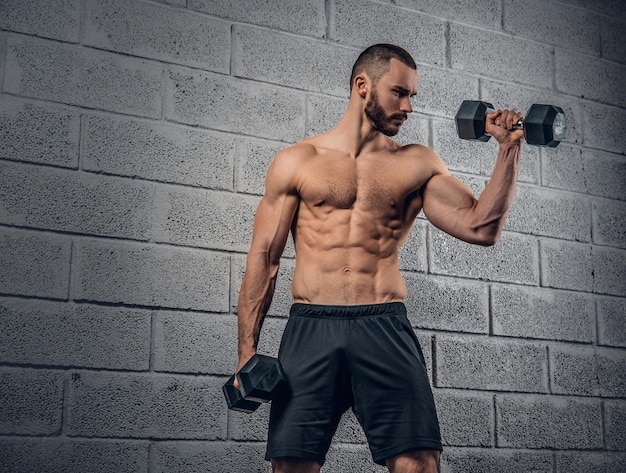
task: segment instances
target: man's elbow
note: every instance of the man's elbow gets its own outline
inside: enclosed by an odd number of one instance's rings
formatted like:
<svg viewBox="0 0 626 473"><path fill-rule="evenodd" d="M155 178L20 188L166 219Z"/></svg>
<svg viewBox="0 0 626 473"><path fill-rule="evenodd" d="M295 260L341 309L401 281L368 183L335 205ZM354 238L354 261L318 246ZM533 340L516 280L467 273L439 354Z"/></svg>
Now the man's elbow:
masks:
<svg viewBox="0 0 626 473"><path fill-rule="evenodd" d="M488 247L494 246L498 241L499 240L499 236L490 236L492 237L487 237L483 238L475 243L481 246Z"/></svg>
<svg viewBox="0 0 626 473"><path fill-rule="evenodd" d="M487 247L494 246L499 240L502 234L502 228L493 228L492 226L488 226L475 231L473 240L471 243L482 246Z"/></svg>

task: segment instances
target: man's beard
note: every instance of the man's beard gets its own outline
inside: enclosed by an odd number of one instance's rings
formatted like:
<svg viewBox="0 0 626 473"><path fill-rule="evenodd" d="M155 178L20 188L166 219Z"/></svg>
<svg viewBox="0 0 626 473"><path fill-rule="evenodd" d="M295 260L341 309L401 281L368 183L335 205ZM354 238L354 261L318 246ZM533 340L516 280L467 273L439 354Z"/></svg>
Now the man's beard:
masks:
<svg viewBox="0 0 626 473"><path fill-rule="evenodd" d="M365 114L372 124L374 129L388 136L395 136L399 130L399 126L394 126L390 124L391 119L400 118L406 119L406 114L387 115L378 102L378 97L375 89L373 89L370 100L366 103L365 110Z"/></svg>

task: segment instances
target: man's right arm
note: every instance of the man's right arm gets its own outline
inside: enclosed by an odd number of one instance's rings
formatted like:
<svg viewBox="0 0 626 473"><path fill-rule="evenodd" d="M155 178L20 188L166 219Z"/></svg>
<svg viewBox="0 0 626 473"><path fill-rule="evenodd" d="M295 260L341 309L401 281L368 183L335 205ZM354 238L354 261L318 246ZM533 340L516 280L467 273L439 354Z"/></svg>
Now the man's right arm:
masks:
<svg viewBox="0 0 626 473"><path fill-rule="evenodd" d="M238 304L238 353L239 359L237 371L255 354L263 321L272 300L281 256L284 250L299 200L297 190L297 157L292 147L277 154L268 171L265 184L265 194L258 206L254 221L251 246L247 256L246 267L241 287Z"/></svg>

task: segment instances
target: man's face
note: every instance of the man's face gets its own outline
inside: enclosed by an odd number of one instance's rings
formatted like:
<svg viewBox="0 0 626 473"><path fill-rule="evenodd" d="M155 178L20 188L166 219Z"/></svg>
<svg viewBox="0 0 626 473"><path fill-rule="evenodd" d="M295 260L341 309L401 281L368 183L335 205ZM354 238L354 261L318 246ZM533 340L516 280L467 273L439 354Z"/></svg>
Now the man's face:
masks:
<svg viewBox="0 0 626 473"><path fill-rule="evenodd" d="M372 86L370 97L365 106L364 112L374 129L388 136L395 136L403 123L407 118L407 114L412 112L411 98L417 92L417 72L396 59L391 59L389 71L380 78L377 84Z"/></svg>

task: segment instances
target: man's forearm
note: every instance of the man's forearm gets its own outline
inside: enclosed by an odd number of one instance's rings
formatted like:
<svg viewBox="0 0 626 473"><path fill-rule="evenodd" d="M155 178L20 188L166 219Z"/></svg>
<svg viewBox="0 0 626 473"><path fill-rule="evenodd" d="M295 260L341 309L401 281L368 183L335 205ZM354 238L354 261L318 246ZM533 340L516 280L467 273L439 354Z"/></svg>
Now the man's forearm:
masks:
<svg viewBox="0 0 626 473"><path fill-rule="evenodd" d="M275 288L278 264L270 264L266 254L249 254L246 271L242 282L238 304L238 352L240 359L252 356L256 351L263 322L272 300Z"/></svg>
<svg viewBox="0 0 626 473"><path fill-rule="evenodd" d="M503 229L508 212L514 197L521 153L521 142L500 145L496 164L490 180L475 204L473 215L473 225L477 230L486 235L486 242L493 243L498 239Z"/></svg>

